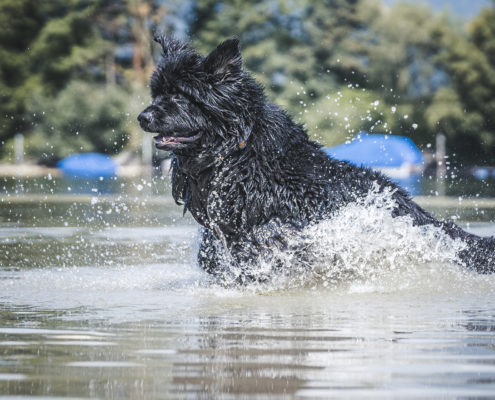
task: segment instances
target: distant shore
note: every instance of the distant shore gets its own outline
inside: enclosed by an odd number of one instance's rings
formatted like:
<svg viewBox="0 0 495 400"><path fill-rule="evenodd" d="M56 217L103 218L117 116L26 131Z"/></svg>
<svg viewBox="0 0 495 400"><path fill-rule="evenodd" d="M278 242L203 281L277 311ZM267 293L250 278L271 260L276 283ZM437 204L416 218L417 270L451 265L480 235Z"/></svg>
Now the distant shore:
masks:
<svg viewBox="0 0 495 400"><path fill-rule="evenodd" d="M60 169L52 167L48 167L34 164L14 164L0 163L0 177L5 178L9 177L24 178L33 178L47 176L57 177L63 175ZM149 173L150 168L143 165L134 165L120 166L117 167L116 175L119 177L125 177L130 178L144 176Z"/></svg>

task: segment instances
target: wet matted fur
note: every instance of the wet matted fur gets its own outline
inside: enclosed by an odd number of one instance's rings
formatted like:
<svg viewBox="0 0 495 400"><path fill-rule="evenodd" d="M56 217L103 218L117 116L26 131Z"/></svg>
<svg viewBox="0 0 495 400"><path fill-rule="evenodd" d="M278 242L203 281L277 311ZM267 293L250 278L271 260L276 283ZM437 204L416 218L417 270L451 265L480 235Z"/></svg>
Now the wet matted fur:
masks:
<svg viewBox="0 0 495 400"><path fill-rule="evenodd" d="M283 233L287 227L295 231L300 231L309 225L331 216L342 207L362 199L375 187L380 191L389 190L396 206L391 210L393 217L409 215L414 225L432 225L441 229L452 238L463 240L467 245L458 255L459 261L468 268L483 273L493 272L495 268L495 238L483 238L467 233L451 222L439 221L412 201L408 194L380 173L330 158L310 139L302 126L294 122L285 111L267 101L263 89L242 66L242 61L237 39L230 39L222 43L207 56L202 56L187 44L164 36L159 36L154 39L162 46L162 57L151 79L152 104L137 117L143 130L156 133L155 143L158 148L172 152L172 178L173 196L176 202L184 207L204 229L198 259L201 266L210 273L219 275L224 272L226 255L229 265L238 269L237 280L242 281L260 278L251 274L251 267L261 252L274 247L283 249L286 244Z"/></svg>

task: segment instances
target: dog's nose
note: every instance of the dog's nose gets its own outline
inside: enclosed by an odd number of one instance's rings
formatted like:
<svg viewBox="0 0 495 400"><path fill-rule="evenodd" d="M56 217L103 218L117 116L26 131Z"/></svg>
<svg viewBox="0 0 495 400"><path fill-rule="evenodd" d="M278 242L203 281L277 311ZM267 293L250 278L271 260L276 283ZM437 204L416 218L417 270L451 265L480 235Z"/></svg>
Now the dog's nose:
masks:
<svg viewBox="0 0 495 400"><path fill-rule="evenodd" d="M147 111L142 111L138 116L138 120L141 125L145 125L149 124L152 120L152 116L151 112Z"/></svg>

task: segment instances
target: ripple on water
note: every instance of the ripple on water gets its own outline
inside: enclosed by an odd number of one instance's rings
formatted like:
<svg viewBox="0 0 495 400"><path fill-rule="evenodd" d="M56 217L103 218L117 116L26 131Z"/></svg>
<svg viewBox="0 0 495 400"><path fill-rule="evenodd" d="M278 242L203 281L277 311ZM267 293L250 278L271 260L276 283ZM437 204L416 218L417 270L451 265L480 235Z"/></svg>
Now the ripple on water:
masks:
<svg viewBox="0 0 495 400"><path fill-rule="evenodd" d="M42 398L233 398L254 399L349 398L492 398L495 391L495 276L484 276L465 271L452 262L459 244L443 238L436 230L414 228L407 219L392 219L385 199L380 208L352 204L331 219L309 228L303 235L290 238L296 243L301 241L313 255L314 265L263 285L240 287L216 283L194 264L194 230L187 226L170 228L160 235L159 228L132 228L92 230L85 228L16 232L14 247L4 245L10 233L0 230L0 244L7 250L10 268L0 268L0 394L0 399ZM44 245L63 252L61 264L56 263L55 255L43 258ZM292 267L292 253L276 255ZM483 232L494 232L494 223L483 225ZM80 257L85 251L92 251L90 258ZM80 240L86 245L74 251Z"/></svg>
<svg viewBox="0 0 495 400"><path fill-rule="evenodd" d="M65 364L66 366L71 367L94 368L118 368L141 367L144 365L132 362L114 361L79 361L77 362L70 362Z"/></svg>

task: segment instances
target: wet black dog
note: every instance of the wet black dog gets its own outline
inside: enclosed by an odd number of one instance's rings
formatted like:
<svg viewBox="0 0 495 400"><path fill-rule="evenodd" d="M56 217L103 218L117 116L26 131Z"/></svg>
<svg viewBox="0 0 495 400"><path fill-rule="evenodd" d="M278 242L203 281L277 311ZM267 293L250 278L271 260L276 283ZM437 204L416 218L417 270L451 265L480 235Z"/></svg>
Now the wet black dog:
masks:
<svg viewBox="0 0 495 400"><path fill-rule="evenodd" d="M477 272L486 273L495 271L495 240L471 235L450 222L438 221L412 201L407 193L379 173L331 159L321 150L319 145L309 140L307 133L277 106L267 102L262 87L243 69L237 39L231 39L222 43L205 58L186 44L160 35L154 39L162 45L163 55L151 79L152 104L139 115L138 120L145 131L157 133L154 139L157 147L173 153L172 182L174 199L205 228L199 253L199 263L207 272L219 274L227 253L230 264L239 268L238 280L258 279L250 275L250 265L263 249L274 247L282 248L286 245L280 226L298 230L329 216L341 207L365 197L374 185L380 191L391 188L396 205L392 212L394 217L408 215L416 226L430 224L440 228L453 238L461 238L468 246L458 254L461 263Z"/></svg>

